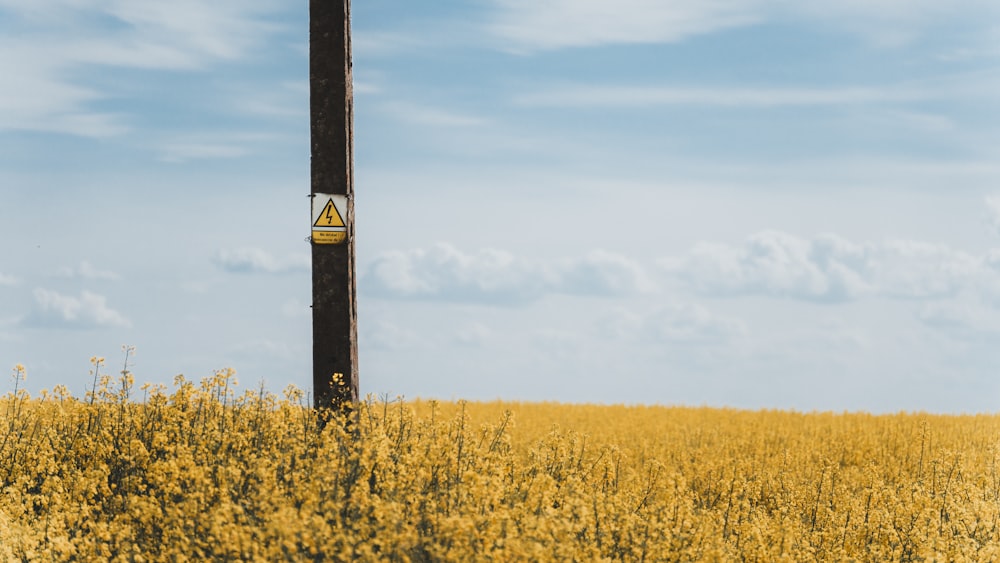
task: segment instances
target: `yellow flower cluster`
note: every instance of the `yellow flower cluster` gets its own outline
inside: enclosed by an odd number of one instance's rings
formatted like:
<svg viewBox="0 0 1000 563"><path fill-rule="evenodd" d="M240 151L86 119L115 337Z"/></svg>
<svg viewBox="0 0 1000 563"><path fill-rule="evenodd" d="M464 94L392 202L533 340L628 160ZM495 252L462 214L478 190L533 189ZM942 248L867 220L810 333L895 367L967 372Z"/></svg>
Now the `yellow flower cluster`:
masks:
<svg viewBox="0 0 1000 563"><path fill-rule="evenodd" d="M1000 560L1000 416L869 415L663 407L371 400L347 412L320 414L303 404L304 393L289 387L281 399L260 389L235 396L233 370L223 370L196 385L179 376L171 393L160 387L142 386L143 397L132 396L132 376L126 372L114 384L104 377L84 401L72 397L62 388L33 399L20 390L0 398L0 561L196 561L205 560L284 561L729 561L981 561Z"/></svg>

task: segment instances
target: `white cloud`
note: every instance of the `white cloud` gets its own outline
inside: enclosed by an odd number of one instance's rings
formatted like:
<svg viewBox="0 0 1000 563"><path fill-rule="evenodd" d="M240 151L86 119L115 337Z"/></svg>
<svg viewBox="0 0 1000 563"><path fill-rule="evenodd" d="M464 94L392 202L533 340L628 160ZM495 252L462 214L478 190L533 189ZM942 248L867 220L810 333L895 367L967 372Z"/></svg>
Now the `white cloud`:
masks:
<svg viewBox="0 0 1000 563"><path fill-rule="evenodd" d="M11 275L5 274L0 271L0 286L13 286L19 283L17 278Z"/></svg>
<svg viewBox="0 0 1000 563"><path fill-rule="evenodd" d="M78 328L83 329L113 327L131 327L131 322L120 313L108 307L106 297L84 290L79 297L64 295L54 291L38 288L33 292L34 300L32 311L21 321L23 326L38 328Z"/></svg>
<svg viewBox="0 0 1000 563"><path fill-rule="evenodd" d="M752 236L740 246L706 243L697 244L685 257L660 261L666 270L686 282L700 293L712 295L764 295L822 302L837 302L868 296L909 299L947 298L989 280L985 259L941 245L902 240L879 243L854 243L831 233L808 239L777 231L765 231Z"/></svg>
<svg viewBox="0 0 1000 563"><path fill-rule="evenodd" d="M475 254L466 254L447 244L438 244L426 250L395 251L379 254L359 279L376 295L386 297L494 303L523 303L540 297L552 284L551 274L545 268L516 258L508 252L491 249L484 249Z"/></svg>
<svg viewBox="0 0 1000 563"><path fill-rule="evenodd" d="M936 298L953 296L983 276L983 259L942 245L912 241L890 241L880 245L874 273L874 284L883 295L890 297L913 298Z"/></svg>
<svg viewBox="0 0 1000 563"><path fill-rule="evenodd" d="M84 279L89 280L95 280L116 281L120 280L120 276L114 272L105 270L101 270L86 261L82 261L78 266L64 268L59 271L59 275L63 277Z"/></svg>
<svg viewBox="0 0 1000 563"><path fill-rule="evenodd" d="M553 263L540 263L518 258L507 252L486 248L473 254L467 254L448 244L439 244L430 248L388 252L377 256L360 277L364 289L380 297L453 301L489 304L524 304L548 294L603 296L620 296L649 291L653 285L639 265L626 258L602 251L595 251L583 259L565 260Z"/></svg>
<svg viewBox="0 0 1000 563"><path fill-rule="evenodd" d="M698 2L665 2L661 0L552 0L541 2L530 0L496 0L497 12L489 30L515 50L526 51L543 50L620 43L648 43L673 42L697 35L737 26L747 25L759 19L756 2L741 0L702 0Z"/></svg>
<svg viewBox="0 0 1000 563"><path fill-rule="evenodd" d="M856 245L834 235L826 235L810 241L776 231L766 231L752 236L741 246L707 243L699 243L681 260L665 260L660 263L669 271L687 282L700 293L724 295L743 294L762 294L828 301L836 301L855 297L868 290L865 280L857 271L867 269L865 263L869 260L870 248Z"/></svg>
<svg viewBox="0 0 1000 563"><path fill-rule="evenodd" d="M625 257L601 250L594 250L582 259L564 262L558 272L557 290L564 293L583 295L624 295L648 292L654 290L654 284L647 276L643 268L637 263Z"/></svg>
<svg viewBox="0 0 1000 563"><path fill-rule="evenodd" d="M258 273L277 274L299 272L308 272L311 268L311 262L309 257L305 255L292 255L285 258L277 258L262 249L250 247L219 250L212 259L215 265L225 271L232 273Z"/></svg>

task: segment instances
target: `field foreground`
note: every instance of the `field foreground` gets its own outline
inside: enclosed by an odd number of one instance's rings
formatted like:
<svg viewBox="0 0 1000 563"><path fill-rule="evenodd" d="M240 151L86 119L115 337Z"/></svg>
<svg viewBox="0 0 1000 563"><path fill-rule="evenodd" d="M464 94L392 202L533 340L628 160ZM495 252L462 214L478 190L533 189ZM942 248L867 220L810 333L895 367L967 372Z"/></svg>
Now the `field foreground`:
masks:
<svg viewBox="0 0 1000 563"><path fill-rule="evenodd" d="M230 370L196 384L178 379L172 392L147 386L134 393L129 374L112 387L106 377L96 393L73 399L62 389L35 399L14 391L0 401L0 561L360 560L365 561L715 561L1000 561L1000 416L866 415L696 408L504 403L367 401L348 420L338 416L322 426L298 390L288 389L281 399L263 392L233 396Z"/></svg>

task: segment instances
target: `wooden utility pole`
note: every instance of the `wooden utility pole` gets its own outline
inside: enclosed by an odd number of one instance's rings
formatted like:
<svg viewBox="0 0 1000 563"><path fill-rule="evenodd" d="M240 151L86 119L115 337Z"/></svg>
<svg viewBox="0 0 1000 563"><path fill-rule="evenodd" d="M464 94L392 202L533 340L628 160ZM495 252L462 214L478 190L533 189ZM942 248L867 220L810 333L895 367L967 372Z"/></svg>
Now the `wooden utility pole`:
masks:
<svg viewBox="0 0 1000 563"><path fill-rule="evenodd" d="M310 0L310 69L312 246L313 385L316 407L345 406L358 400L357 313L355 266L353 161L353 97L350 16L350 0ZM342 374L342 385L332 384L334 374Z"/></svg>

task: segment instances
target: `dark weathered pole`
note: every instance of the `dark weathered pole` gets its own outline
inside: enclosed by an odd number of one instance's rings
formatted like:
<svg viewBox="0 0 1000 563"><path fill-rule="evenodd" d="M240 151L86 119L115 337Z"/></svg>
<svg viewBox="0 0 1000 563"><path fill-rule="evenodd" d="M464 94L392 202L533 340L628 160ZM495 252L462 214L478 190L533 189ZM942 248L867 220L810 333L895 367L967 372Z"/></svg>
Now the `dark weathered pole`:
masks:
<svg viewBox="0 0 1000 563"><path fill-rule="evenodd" d="M357 315L354 248L353 127L353 94L351 59L350 0L310 0L310 78L312 219L313 367L313 384L316 407L343 405L358 400ZM342 374L343 385L330 384L334 374Z"/></svg>

